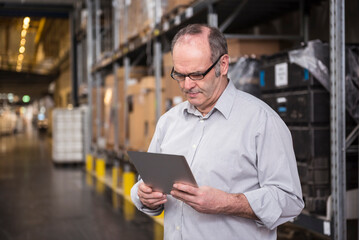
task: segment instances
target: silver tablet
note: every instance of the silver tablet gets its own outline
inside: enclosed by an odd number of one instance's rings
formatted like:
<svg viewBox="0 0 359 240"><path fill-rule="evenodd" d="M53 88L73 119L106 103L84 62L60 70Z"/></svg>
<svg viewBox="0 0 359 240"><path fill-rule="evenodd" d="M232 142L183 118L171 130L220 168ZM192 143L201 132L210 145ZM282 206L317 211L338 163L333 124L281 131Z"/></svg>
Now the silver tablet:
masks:
<svg viewBox="0 0 359 240"><path fill-rule="evenodd" d="M134 165L143 180L145 184L151 186L154 190L162 192L166 194L170 194L173 184L177 182L187 183L193 186L198 186L194 177L184 156L176 155L153 153L144 152L128 151L129 156L131 161Z"/></svg>

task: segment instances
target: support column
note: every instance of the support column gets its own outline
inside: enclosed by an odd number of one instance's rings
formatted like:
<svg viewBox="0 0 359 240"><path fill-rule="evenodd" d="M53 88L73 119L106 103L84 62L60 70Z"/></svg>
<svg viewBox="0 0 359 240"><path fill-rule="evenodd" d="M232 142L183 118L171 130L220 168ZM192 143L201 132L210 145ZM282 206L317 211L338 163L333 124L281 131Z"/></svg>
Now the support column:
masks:
<svg viewBox="0 0 359 240"><path fill-rule="evenodd" d="M344 11L345 7L344 0L330 0L330 70L331 92L331 175L332 195L333 231L334 229L333 239L340 240L347 240L346 214L346 206L345 202L346 190L346 172L345 141L345 32Z"/></svg>

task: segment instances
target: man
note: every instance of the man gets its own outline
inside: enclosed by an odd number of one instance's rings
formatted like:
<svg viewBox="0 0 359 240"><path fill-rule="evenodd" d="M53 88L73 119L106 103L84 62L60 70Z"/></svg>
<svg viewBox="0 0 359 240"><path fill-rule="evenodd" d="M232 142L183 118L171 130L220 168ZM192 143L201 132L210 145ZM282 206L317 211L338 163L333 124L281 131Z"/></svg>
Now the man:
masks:
<svg viewBox="0 0 359 240"><path fill-rule="evenodd" d="M199 186L199 188L184 184L174 184L170 196L154 191L141 180L132 187L131 197L138 209L150 215L157 215L165 210L164 227L164 239L262 239L276 239L276 227L298 215L304 206L290 132L278 115L263 102L248 94L237 90L227 76L229 61L226 40L218 30L204 25L190 25L179 31L173 40L171 51L174 65L171 75L178 82L188 101L181 103L163 115L158 122L155 133L148 151L181 155L185 156Z"/></svg>

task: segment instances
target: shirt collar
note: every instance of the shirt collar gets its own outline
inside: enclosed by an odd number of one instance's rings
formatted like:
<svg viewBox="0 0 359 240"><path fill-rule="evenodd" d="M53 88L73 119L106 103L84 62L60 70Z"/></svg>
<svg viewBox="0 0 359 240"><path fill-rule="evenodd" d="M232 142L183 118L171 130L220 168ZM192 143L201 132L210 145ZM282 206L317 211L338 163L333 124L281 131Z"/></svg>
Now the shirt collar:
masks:
<svg viewBox="0 0 359 240"><path fill-rule="evenodd" d="M225 89L218 100L217 101L214 107L214 109L218 110L226 119L228 119L233 105L235 93L236 88L235 87L233 83L229 80L227 87ZM187 101L187 102L183 110L183 113L192 114L197 116L202 116L200 112L191 104ZM206 118L210 116L213 112L213 108L206 116Z"/></svg>

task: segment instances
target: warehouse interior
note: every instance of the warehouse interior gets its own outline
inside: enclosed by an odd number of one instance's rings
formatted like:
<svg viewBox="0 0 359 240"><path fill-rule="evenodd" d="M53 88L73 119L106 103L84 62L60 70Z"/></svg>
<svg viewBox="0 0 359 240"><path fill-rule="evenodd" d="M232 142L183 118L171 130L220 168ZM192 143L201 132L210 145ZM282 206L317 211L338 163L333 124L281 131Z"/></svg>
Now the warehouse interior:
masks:
<svg viewBox="0 0 359 240"><path fill-rule="evenodd" d="M158 120L166 111L186 100L177 83L171 78L172 60L170 51L171 41L178 30L191 23L205 23L218 28L226 35L230 60L229 76L237 88L261 99L276 111L291 131L305 205L303 212L291 222L285 223L278 228L278 239L359 239L359 194L358 190L359 134L359 33L357 25L359 21L359 2L355 0L117 0L0 0L0 235L0 239L163 239L163 214L157 217L150 217L138 211L131 202L130 190L138 175L127 154L128 150L147 151Z"/></svg>

